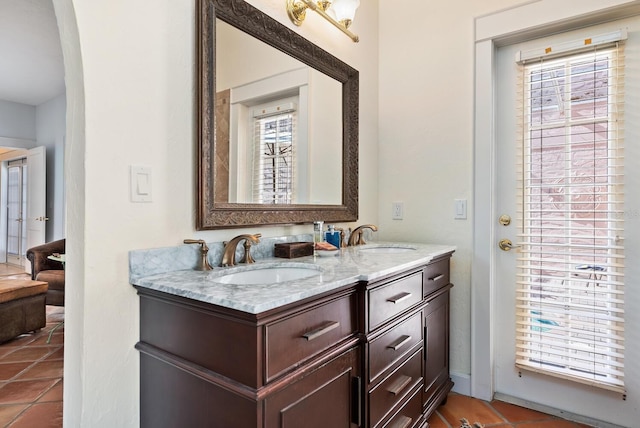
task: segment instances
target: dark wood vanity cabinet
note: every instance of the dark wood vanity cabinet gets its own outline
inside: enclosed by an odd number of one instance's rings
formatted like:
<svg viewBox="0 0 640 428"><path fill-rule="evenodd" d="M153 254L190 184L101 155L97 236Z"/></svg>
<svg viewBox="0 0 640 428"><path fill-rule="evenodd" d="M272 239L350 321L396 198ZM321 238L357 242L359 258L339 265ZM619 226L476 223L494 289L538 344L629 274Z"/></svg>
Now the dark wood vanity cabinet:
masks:
<svg viewBox="0 0 640 428"><path fill-rule="evenodd" d="M320 427L383 427L406 428L426 427L427 418L446 397L453 384L449 377L448 359L449 323L449 253L427 265L372 282L355 284L330 293L260 314L254 315L139 287L141 336L136 348L141 352L141 395L140 426L147 427L199 426L231 428Z"/></svg>
<svg viewBox="0 0 640 428"><path fill-rule="evenodd" d="M136 347L141 353L141 398L140 423L142 427L219 427L223 428L274 427L354 427L361 423L361 364L358 283L329 294L257 315L237 311L139 287L141 338Z"/></svg>
<svg viewBox="0 0 640 428"><path fill-rule="evenodd" d="M451 254L447 254L420 268L416 268L383 280L366 284L365 313L365 349L366 399L366 426L371 428L386 427L408 428L426 426L427 419L445 399L453 384L449 376L449 291L452 286L449 279L449 261Z"/></svg>
<svg viewBox="0 0 640 428"><path fill-rule="evenodd" d="M423 406L425 414L431 415L439 405L445 402L448 394L454 385L450 377L449 365L450 303L450 290L453 286L450 282L450 255L446 255L431 262L424 271L425 285L425 299L427 306L423 309L424 323L424 355L425 361Z"/></svg>

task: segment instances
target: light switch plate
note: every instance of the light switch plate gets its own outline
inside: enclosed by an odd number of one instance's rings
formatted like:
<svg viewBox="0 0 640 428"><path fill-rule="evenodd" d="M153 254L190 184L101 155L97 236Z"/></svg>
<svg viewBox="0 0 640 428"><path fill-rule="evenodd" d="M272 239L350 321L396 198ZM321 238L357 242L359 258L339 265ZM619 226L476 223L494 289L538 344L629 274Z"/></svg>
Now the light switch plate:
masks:
<svg viewBox="0 0 640 428"><path fill-rule="evenodd" d="M152 181L151 168L142 166L132 166L130 168L130 196L132 202L152 202Z"/></svg>
<svg viewBox="0 0 640 428"><path fill-rule="evenodd" d="M454 202L454 219L467 219L467 200L465 199L456 199Z"/></svg>

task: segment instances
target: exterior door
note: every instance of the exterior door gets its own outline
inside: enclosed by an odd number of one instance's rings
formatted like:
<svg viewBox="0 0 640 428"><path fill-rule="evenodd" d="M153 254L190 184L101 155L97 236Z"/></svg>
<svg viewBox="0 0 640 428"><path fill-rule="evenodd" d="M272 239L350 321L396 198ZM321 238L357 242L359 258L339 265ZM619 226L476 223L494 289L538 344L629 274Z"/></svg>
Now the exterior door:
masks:
<svg viewBox="0 0 640 428"><path fill-rule="evenodd" d="M559 43L557 39L548 38L516 46L499 47L496 57L498 74L497 78L496 145L497 161L496 192L494 245L504 244L495 253L495 268L494 351L494 386L497 397L523 404L536 403L597 419L600 415L598 409L610 400L622 399L623 395L570 380L570 370L557 360L552 349L547 353L549 360L544 362L548 367L566 371L564 376L544 374L517 366L517 361L523 359L522 352L516 353L517 338L534 332L542 337L552 337L557 331L573 329L564 326L559 318L563 299L572 299L574 291L566 291L574 288L583 287L586 294L599 284L594 283L609 262L588 265L568 262L561 276L554 277L553 269L539 273L539 279L532 279L529 272L521 268L531 262L528 255L522 256L517 244L521 241L532 242L520 224L525 224L535 217L534 210L545 211L544 204L527 206L527 196L519 188L518 180L527 181L529 177L517 151L521 150L527 156L534 156L516 145L520 126L516 120L518 108L528 109L532 104L517 96L518 78L515 60L517 52ZM569 182L578 187L573 168L579 163L575 161L579 147L569 144L560 155L547 157L539 168L557 171L569 171L565 177L556 177L559 183ZM537 280L541 282L539 294L551 304L553 316L538 316L539 312L521 303L523 284ZM589 197L575 193L579 196L545 195L547 201L553 201L564 209L580 211L583 207L575 202L589 202L589 210L593 210L594 202L583 199ZM622 24L616 23L588 31L597 33L619 28ZM558 94L559 98L572 100L573 94ZM581 344L576 341L571 344L579 355ZM522 324L522 313L529 314L527 324ZM570 40L580 36L568 34L560 36ZM562 138L566 140L574 137L569 130ZM602 228L610 234L610 224L606 223ZM533 132L529 126L524 133ZM553 162L565 164L554 167ZM548 222L545 227L556 227ZM569 216L579 215L572 211Z"/></svg>

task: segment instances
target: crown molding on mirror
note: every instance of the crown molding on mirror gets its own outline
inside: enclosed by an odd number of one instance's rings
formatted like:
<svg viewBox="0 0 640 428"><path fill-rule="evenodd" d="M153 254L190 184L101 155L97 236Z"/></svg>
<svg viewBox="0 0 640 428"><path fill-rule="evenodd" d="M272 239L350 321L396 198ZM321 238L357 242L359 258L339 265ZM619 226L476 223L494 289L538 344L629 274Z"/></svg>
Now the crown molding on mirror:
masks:
<svg viewBox="0 0 640 428"><path fill-rule="evenodd" d="M198 167L196 229L201 230L253 226L309 223L319 219L335 222L357 221L358 215L358 144L359 72L243 0L198 0L198 27L197 44L198 54L199 110L197 163ZM213 166L216 143L215 136L216 123L214 119L215 93L215 24L217 18L281 51L336 80L342 84L342 205L306 205L300 204L282 205L216 202L214 181L218 170Z"/></svg>

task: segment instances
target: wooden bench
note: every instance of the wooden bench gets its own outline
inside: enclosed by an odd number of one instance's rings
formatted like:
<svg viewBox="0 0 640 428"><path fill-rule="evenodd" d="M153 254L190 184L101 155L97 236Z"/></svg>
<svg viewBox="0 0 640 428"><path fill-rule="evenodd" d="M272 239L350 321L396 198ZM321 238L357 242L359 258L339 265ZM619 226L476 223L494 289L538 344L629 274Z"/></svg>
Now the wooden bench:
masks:
<svg viewBox="0 0 640 428"><path fill-rule="evenodd" d="M46 318L45 299L48 286L47 282L21 279L0 279L0 343L10 340L22 334L40 329L46 325Z"/></svg>

